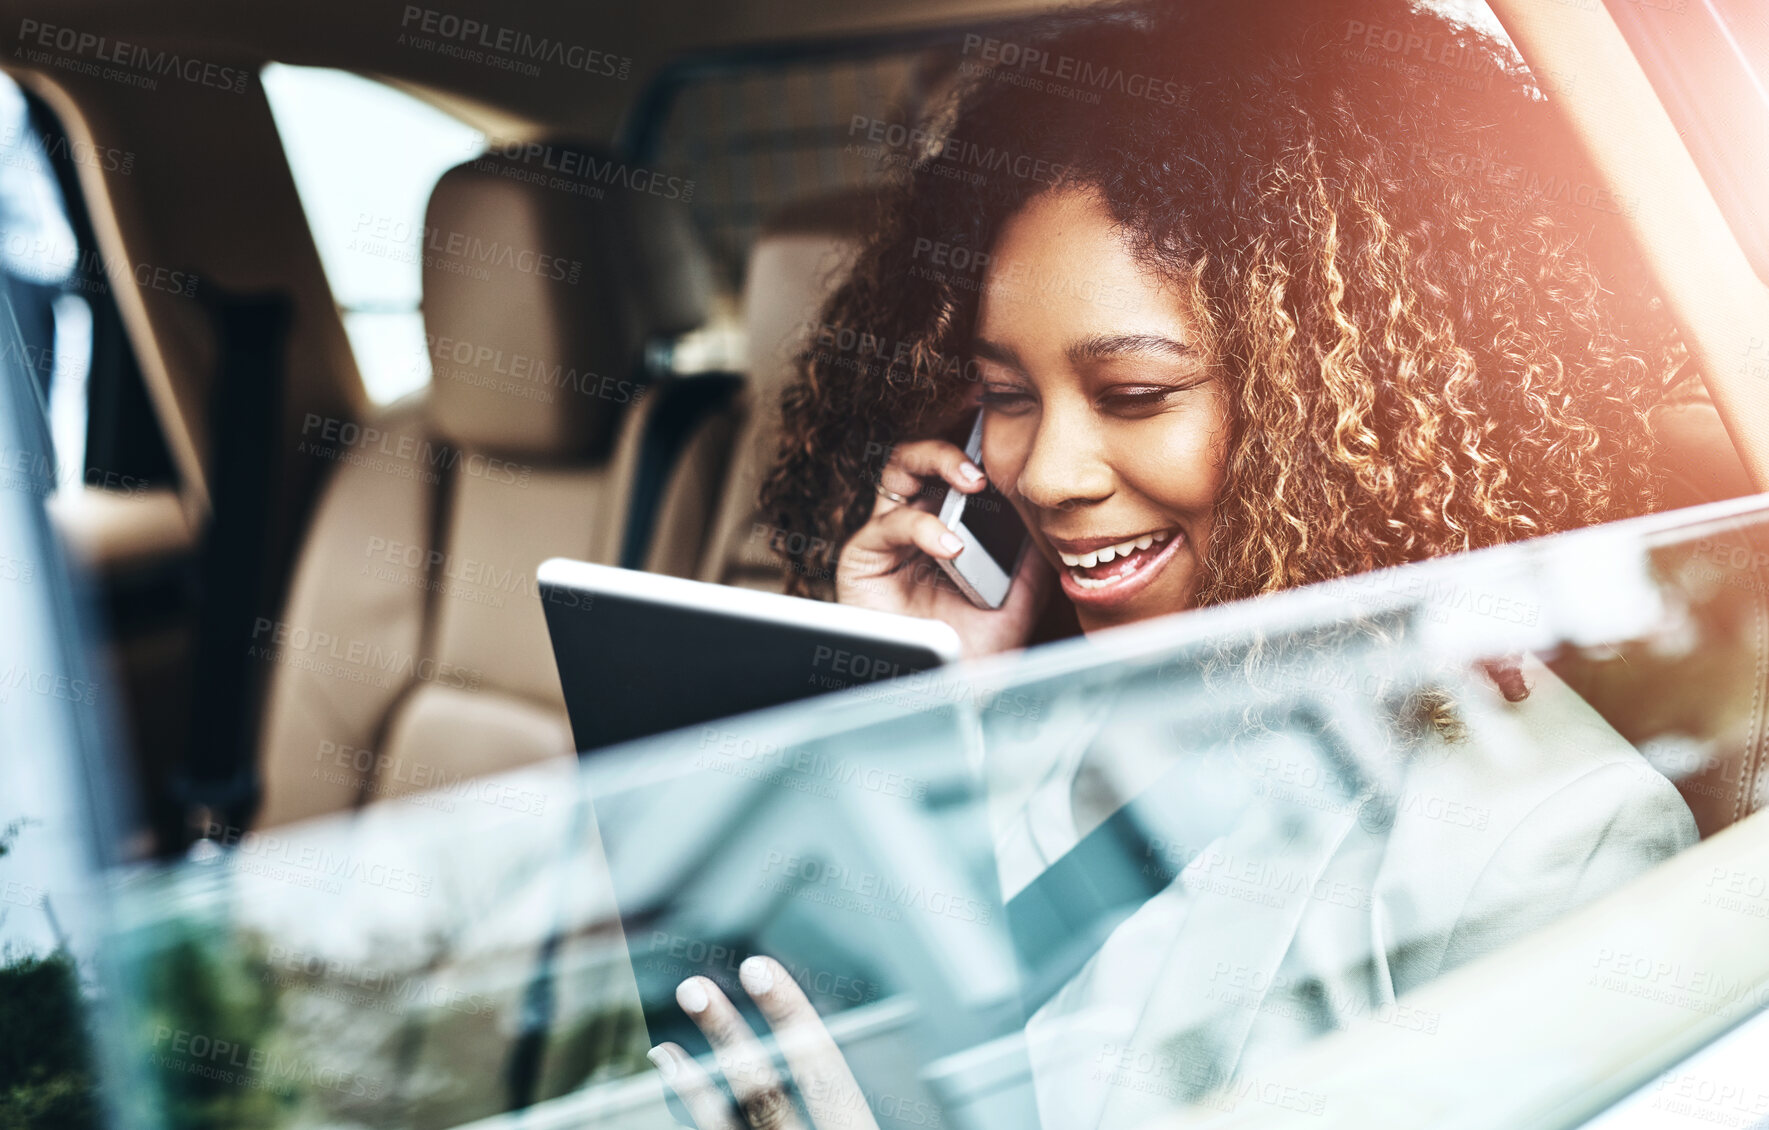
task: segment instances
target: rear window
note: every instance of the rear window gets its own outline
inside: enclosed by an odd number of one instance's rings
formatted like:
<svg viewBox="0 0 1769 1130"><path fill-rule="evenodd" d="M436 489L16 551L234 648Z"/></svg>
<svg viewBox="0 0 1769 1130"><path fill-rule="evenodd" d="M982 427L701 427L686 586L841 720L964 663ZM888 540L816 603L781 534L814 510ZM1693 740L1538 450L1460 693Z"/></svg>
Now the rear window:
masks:
<svg viewBox="0 0 1769 1130"><path fill-rule="evenodd" d="M692 182L690 202L698 226L730 285L739 286L749 246L768 217L789 203L877 183L918 156L918 143L908 132L962 78L966 63L985 57L987 44L1025 34L1025 24L1014 22L749 52L683 58L659 74L629 122L625 147L639 159ZM1431 5L1504 41L1507 36L1483 0L1430 0Z"/></svg>
<svg viewBox="0 0 1769 1130"><path fill-rule="evenodd" d="M693 181L691 204L698 227L730 285L739 285L747 250L767 217L788 203L878 181L913 150L905 144L892 145L881 135L914 120L958 64L959 40L924 46L873 44L858 58L751 59L730 64L714 60L687 60L662 75L635 121L631 146L637 157Z"/></svg>
<svg viewBox="0 0 1769 1130"><path fill-rule="evenodd" d="M420 306L424 215L431 191L444 172L478 153L483 140L477 130L421 100L380 83L341 70L269 64L261 77L312 233L366 389L375 403L386 403L427 385L431 377Z"/></svg>

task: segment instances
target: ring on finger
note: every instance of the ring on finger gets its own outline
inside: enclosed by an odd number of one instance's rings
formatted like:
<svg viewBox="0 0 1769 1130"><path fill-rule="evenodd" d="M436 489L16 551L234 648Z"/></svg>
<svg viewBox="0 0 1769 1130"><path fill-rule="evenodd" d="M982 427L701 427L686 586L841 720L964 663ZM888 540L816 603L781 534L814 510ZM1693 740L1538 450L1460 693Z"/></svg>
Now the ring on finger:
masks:
<svg viewBox="0 0 1769 1130"><path fill-rule="evenodd" d="M908 505L912 501L909 497L891 490L880 483L875 488L878 495L900 505Z"/></svg>

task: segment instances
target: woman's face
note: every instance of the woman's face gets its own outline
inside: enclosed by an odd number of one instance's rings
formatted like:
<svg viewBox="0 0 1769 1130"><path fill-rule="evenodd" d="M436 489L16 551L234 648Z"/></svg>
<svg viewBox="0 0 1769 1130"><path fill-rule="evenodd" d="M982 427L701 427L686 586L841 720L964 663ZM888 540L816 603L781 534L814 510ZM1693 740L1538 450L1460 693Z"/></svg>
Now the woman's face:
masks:
<svg viewBox="0 0 1769 1130"><path fill-rule="evenodd" d="M993 250L979 310L975 342L985 415L982 462L992 482L1012 499L1039 549L1054 567L1085 631L1192 608L1222 479L1228 440L1227 401L1176 289L1138 262L1103 202L1087 191L1063 190L1036 198L1005 225Z"/></svg>

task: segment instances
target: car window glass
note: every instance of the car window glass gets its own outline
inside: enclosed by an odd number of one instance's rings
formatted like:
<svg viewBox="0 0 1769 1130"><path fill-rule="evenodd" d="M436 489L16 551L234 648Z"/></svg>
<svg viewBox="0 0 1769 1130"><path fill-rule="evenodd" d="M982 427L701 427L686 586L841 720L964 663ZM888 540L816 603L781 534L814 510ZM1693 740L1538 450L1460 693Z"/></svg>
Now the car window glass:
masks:
<svg viewBox="0 0 1769 1130"><path fill-rule="evenodd" d="M1750 0L1607 0L1608 8L1634 52L1738 242L1760 279L1769 282L1769 224L1764 223L1760 187L1769 171L1769 155L1759 141L1769 126L1769 10ZM1769 368L1761 343L1754 342L1741 363L1741 375L1763 379Z"/></svg>
<svg viewBox="0 0 1769 1130"><path fill-rule="evenodd" d="M1626 886L1756 808L1769 508L1744 499L1387 571L968 666L867 684L865 656L829 654L807 675L854 682L846 694L707 725L551 767L486 779L432 775L356 817L259 832L223 829L199 859L144 877L126 893L127 998L153 1032L168 1095L220 1045L273 1049L216 1100L243 1118L270 1086L308 1119L334 1122L369 1097L389 1124L454 1125L547 1099L561 1118L662 1119L664 1103L644 1052L662 1039L705 1053L673 994L684 977L703 975L739 999L738 967L754 953L776 957L825 1017L880 1125L1132 1125L1173 1110L1324 1110L1288 1060L1331 1032L1362 1027L1427 1042L1456 1022L1413 994L1486 955L1528 948L1543 926ZM1594 954L1600 986L1672 1020L1693 1008L1724 1019L1764 1007L1756 982L1716 969L1677 987L1637 984L1635 965ZM1761 915L1761 877L1745 875L1714 896Z"/></svg>
<svg viewBox="0 0 1769 1130"><path fill-rule="evenodd" d="M27 369L48 405L56 453L57 483L81 482L86 440L86 389L92 350L91 310L81 292L81 252L42 137L32 124L30 107L22 91L11 79L0 76L0 267L8 277Z"/></svg>
<svg viewBox="0 0 1769 1130"><path fill-rule="evenodd" d="M118 702L89 668L78 605L60 546L52 536L44 506L65 466L52 447L30 352L20 334L11 269L0 274L0 624L5 624L6 656L0 663L0 1028L12 1035L3 1056L6 1094L0 1105L9 1119L82 1128L99 1126L98 1055L89 1045L90 1015L104 960L102 941L110 932L97 921L109 903L97 889L102 861L117 858L117 835L126 824L127 795L111 757L106 723Z"/></svg>
<svg viewBox="0 0 1769 1130"><path fill-rule="evenodd" d="M0 75L0 270L8 283L21 363L45 409L53 443L53 482L58 492L85 486L133 496L177 480L164 437L153 414L134 350L125 334L112 287L118 279L139 278L133 265L112 259L98 248L78 183L81 170L132 176L136 155L130 150L72 139L43 103Z"/></svg>

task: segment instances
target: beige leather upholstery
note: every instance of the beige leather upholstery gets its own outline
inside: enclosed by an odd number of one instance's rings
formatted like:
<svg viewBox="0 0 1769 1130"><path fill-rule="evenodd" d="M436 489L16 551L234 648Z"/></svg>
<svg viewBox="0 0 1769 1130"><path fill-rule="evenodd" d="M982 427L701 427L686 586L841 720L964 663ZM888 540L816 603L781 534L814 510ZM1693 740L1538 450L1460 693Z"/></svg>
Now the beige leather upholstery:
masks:
<svg viewBox="0 0 1769 1130"><path fill-rule="evenodd" d="M1663 448L1659 459L1666 472L1664 509L1673 509L1755 493L1751 481L1715 407L1704 391L1695 397L1664 406L1654 413L1654 423Z"/></svg>
<svg viewBox="0 0 1769 1130"><path fill-rule="evenodd" d="M313 455L336 464L313 517L281 618L261 623L259 660L272 664L260 748L264 791L258 824L270 826L419 790L454 787L464 779L574 752L535 582L539 562L556 555L607 563L617 561L632 470L618 456L638 418L640 362L646 339L690 330L703 318L712 276L679 205L610 186L600 201L519 180L522 165L492 156L449 171L432 194L426 241L424 314L434 377L431 389L355 431L317 429Z"/></svg>
<svg viewBox="0 0 1769 1130"><path fill-rule="evenodd" d="M1698 552L1696 570L1710 568L1713 560L1749 563L1718 591L1711 629L1714 638L1701 655L1674 675L1689 685L1659 688L1643 700L1676 702L1690 715L1681 725L1686 733L1703 735L1710 743L1708 755L1701 762L1668 767L1704 838L1769 805L1769 648L1769 567L1769 551L1758 530L1741 525L1723 537L1710 538L1707 560ZM1658 460L1666 475L1665 510L1754 494L1746 469L1706 391L1698 383L1690 395L1655 411L1654 422L1662 447Z"/></svg>
<svg viewBox="0 0 1769 1130"><path fill-rule="evenodd" d="M875 197L859 192L796 204L767 223L750 252L745 285L744 313L749 361L747 377L732 412L707 420L688 441L663 494L645 567L649 570L745 587L781 591L786 583L782 560L772 548L779 539L756 511L761 478L777 453L779 398L796 371L798 355L810 344L825 302L851 265L861 239L875 220ZM834 558L826 553L800 553L793 558L794 567L831 570Z"/></svg>
<svg viewBox="0 0 1769 1130"><path fill-rule="evenodd" d="M452 169L439 180L427 212L423 302L433 367L432 418L439 435L466 447L537 459L598 459L606 456L633 392L635 350L650 335L691 330L703 318L711 287L711 270L686 234L685 206L610 185L600 201L520 180L536 171L518 162L489 156Z"/></svg>
<svg viewBox="0 0 1769 1130"><path fill-rule="evenodd" d="M1675 615L1687 624L1689 647L1667 646L1661 637L1611 648L1565 647L1549 660L1555 671L1672 781L1690 810L1700 835L1708 837L1769 806L1769 533L1756 521L1723 520L1654 553L1654 571L1693 597L1684 608L1679 597L1671 599Z"/></svg>
<svg viewBox="0 0 1769 1130"><path fill-rule="evenodd" d="M1708 536L1668 549L1657 567L1668 577L1685 577L1698 592L1708 589L1697 616L1702 645L1690 655L1667 654L1656 646L1623 647L1619 652L1570 648L1553 660L1556 670L1621 733L1651 755L1688 804L1701 836L1710 836L1769 804L1769 684L1769 552L1759 529L1747 523L1728 523ZM1692 393L1654 411L1654 423L1662 445L1656 461L1667 480L1663 508L1681 508L1751 494L1751 483L1713 405L1697 385Z"/></svg>
<svg viewBox="0 0 1769 1130"><path fill-rule="evenodd" d="M1659 692L1692 716L1682 728L1706 739L1707 746L1701 759L1687 758L1671 766L1675 784L1687 803L1704 838L1769 806L1769 692L1765 672L1769 670L1769 570L1759 563L1769 560L1769 541L1761 528L1740 525L1711 541L1715 548L1704 554L1696 548L1696 570L1711 569L1717 560L1732 573L1707 610L1709 638L1701 655L1686 664L1675 686ZM1743 570L1734 563L1748 559L1754 563Z"/></svg>

